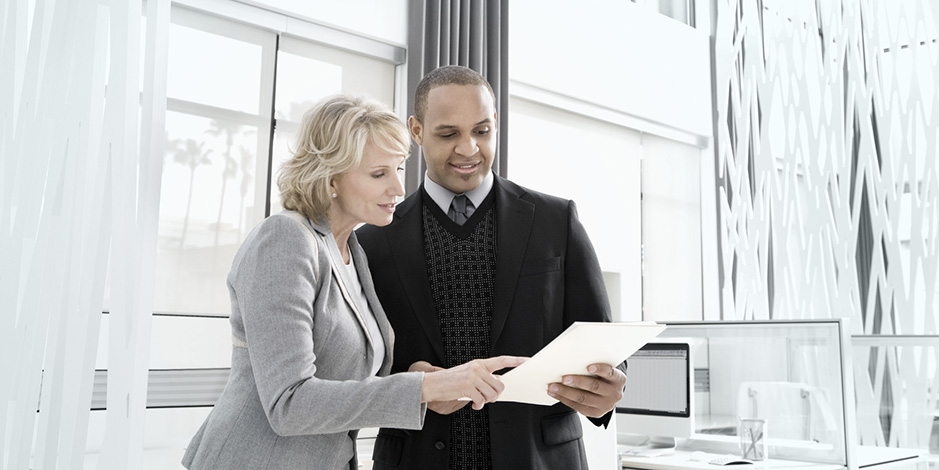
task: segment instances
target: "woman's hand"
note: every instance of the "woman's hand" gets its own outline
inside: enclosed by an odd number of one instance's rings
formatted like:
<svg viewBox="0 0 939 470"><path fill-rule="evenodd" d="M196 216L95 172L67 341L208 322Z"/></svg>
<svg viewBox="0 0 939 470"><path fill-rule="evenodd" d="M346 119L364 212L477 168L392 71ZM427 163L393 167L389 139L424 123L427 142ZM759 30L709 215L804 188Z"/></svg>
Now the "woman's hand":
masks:
<svg viewBox="0 0 939 470"><path fill-rule="evenodd" d="M464 400L450 400L448 401L437 401L427 402L427 408L441 415L447 415L459 410L471 402ZM425 361L418 361L411 365L408 370L410 372L418 371L427 373L446 370L444 368L435 366Z"/></svg>
<svg viewBox="0 0 939 470"><path fill-rule="evenodd" d="M412 364L408 371L425 371L421 401L434 411L443 414L449 414L461 408L471 400L475 410L480 410L487 403L494 402L504 389L504 385L492 372L509 367L515 367L525 362L526 358L511 356L499 356L491 358L474 360L449 369L443 369L422 361Z"/></svg>

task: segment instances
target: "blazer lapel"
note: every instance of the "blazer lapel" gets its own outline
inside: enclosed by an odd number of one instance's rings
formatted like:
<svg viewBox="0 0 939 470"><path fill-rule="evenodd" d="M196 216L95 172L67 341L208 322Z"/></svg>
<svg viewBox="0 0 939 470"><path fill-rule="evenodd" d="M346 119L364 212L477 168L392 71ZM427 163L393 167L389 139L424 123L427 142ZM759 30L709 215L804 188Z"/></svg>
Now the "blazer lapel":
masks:
<svg viewBox="0 0 939 470"><path fill-rule="evenodd" d="M347 285L351 280L347 278L347 270L339 268L345 266L334 238L328 226L320 223L311 222L312 226L320 235L318 240L329 255L330 264L332 273L340 289L341 294L356 318L368 341L371 350L374 350L375 345L361 312L362 312L350 295ZM360 267L356 266L357 272Z"/></svg>
<svg viewBox="0 0 939 470"><path fill-rule="evenodd" d="M496 192L497 236L497 243L494 302L491 329L491 347L495 346L505 324L514 296L520 270L532 226L534 213L534 205L519 198L523 195L522 189L497 176L494 186Z"/></svg>
<svg viewBox="0 0 939 470"><path fill-rule="evenodd" d="M395 214L396 223L387 230L392 256L413 312L438 356L436 364L442 367L447 363L436 308L427 275L422 226L422 187L401 204Z"/></svg>
<svg viewBox="0 0 939 470"><path fill-rule="evenodd" d="M384 358L381 367L379 371L379 375L387 375L390 371L393 357L394 333L379 300L378 300L370 270L364 263L356 263L356 271L360 282L363 287L364 294L374 316L384 343ZM353 232L352 237L350 237L350 249L357 260L364 260L366 256Z"/></svg>

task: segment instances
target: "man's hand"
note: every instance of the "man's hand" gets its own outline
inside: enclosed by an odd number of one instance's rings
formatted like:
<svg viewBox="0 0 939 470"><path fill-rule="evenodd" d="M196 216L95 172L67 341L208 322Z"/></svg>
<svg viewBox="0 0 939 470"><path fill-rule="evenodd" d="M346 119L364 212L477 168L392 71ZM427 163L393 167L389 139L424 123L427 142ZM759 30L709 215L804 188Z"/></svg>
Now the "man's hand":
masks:
<svg viewBox="0 0 939 470"><path fill-rule="evenodd" d="M593 364L588 367L588 372L594 375L569 375L563 376L562 383L549 383L548 394L573 409L588 417L595 418L601 417L613 409L618 401L622 398L627 376L620 370L608 364Z"/></svg>
<svg viewBox="0 0 939 470"><path fill-rule="evenodd" d="M453 400L449 401L438 401L428 402L427 405L428 409L442 415L447 415L459 410L471 402L470 401ZM411 365L408 370L410 372L420 371L421 372L433 372L445 370L443 368L433 365L425 361L418 361Z"/></svg>

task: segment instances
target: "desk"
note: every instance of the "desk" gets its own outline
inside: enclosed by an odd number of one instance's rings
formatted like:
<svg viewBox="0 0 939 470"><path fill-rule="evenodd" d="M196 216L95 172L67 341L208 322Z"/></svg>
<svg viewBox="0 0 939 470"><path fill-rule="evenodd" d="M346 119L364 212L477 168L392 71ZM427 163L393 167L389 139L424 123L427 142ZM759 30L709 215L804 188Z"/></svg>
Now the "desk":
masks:
<svg viewBox="0 0 939 470"><path fill-rule="evenodd" d="M836 464L829 464L802 462L789 460L771 459L751 465L733 465L722 467L703 462L691 460L691 452L679 450L671 456L649 458L645 457L625 456L621 458L623 469L656 470L716 470L722 468L737 470L777 468L793 468L809 470L844 470L844 466ZM854 468L876 470L910 469L925 470L928 466L925 451L917 449L894 448L867 446L857 446L855 453L858 465Z"/></svg>
<svg viewBox="0 0 939 470"><path fill-rule="evenodd" d="M899 469L924 469L928 468L928 463L926 459L928 452L924 450L916 449L867 446L857 446L855 456L860 469L876 468L876 470Z"/></svg>
<svg viewBox="0 0 939 470"><path fill-rule="evenodd" d="M719 466L699 461L691 460L691 452L678 450L675 454L670 456L649 458L645 457L622 456L622 468L627 469L660 470L714 470L723 468L737 470L773 468L799 468L809 470L844 470L843 466L835 464L823 464L774 459L759 462L754 465L737 465Z"/></svg>

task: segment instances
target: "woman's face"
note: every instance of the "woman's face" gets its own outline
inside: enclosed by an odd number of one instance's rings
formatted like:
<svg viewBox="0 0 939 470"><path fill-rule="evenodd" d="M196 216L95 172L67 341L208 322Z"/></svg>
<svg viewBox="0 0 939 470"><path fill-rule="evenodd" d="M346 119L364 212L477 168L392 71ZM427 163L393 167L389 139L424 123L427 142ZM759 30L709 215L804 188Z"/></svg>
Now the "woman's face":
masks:
<svg viewBox="0 0 939 470"><path fill-rule="evenodd" d="M406 194L399 175L403 170L404 156L387 152L369 142L365 147L361 163L357 168L341 174L334 178L330 188L335 195L330 210L330 222L335 232L349 226L353 228L360 223L382 226L389 224L392 220L398 198Z"/></svg>

